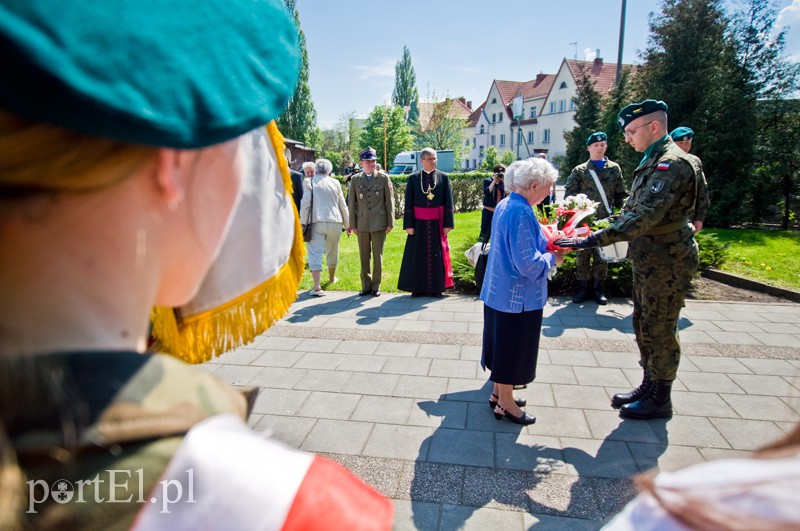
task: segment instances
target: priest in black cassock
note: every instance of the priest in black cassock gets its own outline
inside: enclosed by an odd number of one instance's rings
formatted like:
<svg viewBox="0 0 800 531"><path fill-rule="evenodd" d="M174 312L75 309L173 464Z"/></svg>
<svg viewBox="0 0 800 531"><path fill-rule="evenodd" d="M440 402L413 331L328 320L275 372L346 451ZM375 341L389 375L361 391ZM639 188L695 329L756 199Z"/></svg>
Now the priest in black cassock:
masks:
<svg viewBox="0 0 800 531"><path fill-rule="evenodd" d="M420 154L423 170L409 175L405 191L404 229L408 232L398 283L398 289L409 292L414 296L430 295L434 297L441 297L444 290L453 287L453 276L447 235L454 227L453 205L452 192L448 175L436 169L437 152L431 148L424 148Z"/></svg>

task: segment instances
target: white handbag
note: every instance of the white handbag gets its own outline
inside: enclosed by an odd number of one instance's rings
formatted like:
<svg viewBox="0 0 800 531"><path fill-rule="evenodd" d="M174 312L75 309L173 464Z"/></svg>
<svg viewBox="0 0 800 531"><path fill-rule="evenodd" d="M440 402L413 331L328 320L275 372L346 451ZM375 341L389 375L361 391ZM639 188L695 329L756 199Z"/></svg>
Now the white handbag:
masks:
<svg viewBox="0 0 800 531"><path fill-rule="evenodd" d="M597 248L598 254L603 261L610 263L615 263L624 262L627 258L628 246L628 242L620 241L606 246ZM607 212L612 213L611 209L603 188L596 173L593 169L588 169L593 178Z"/></svg>

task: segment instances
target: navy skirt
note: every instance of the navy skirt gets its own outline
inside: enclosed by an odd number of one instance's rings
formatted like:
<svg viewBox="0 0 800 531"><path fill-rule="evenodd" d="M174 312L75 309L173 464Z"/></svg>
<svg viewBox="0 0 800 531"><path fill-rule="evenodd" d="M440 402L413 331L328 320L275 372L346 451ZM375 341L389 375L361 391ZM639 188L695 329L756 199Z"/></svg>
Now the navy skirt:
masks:
<svg viewBox="0 0 800 531"><path fill-rule="evenodd" d="M481 363L483 368L491 371L490 380L498 384L519 385L531 383L535 378L543 313L543 309L518 313L508 313L495 310L484 304L484 324L482 358Z"/></svg>

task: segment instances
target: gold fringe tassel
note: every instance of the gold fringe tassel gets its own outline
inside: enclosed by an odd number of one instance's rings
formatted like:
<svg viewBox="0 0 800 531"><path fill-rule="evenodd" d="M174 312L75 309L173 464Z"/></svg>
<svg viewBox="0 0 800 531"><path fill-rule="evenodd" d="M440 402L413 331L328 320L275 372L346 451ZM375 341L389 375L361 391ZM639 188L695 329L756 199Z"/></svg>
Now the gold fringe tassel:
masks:
<svg viewBox="0 0 800 531"><path fill-rule="evenodd" d="M283 317L290 306L296 299L298 286L304 270L305 254L299 218L295 214L295 228L292 248L288 261L279 269L278 273L255 288L216 308L178 321L174 308L156 306L153 311L153 335L160 344L160 350L193 364L201 363L253 341L276 321ZM284 139L274 121L265 126L277 158L287 197L291 200L292 185L287 162L284 153Z"/></svg>

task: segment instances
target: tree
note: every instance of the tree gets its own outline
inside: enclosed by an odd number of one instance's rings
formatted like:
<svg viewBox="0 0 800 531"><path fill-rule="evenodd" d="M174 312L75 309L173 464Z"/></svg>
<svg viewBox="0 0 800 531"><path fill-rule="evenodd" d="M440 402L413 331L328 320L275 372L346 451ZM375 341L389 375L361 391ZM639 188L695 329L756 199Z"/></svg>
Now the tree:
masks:
<svg viewBox="0 0 800 531"><path fill-rule="evenodd" d="M560 167L561 177L567 177L575 166L584 162L588 157L585 144L587 137L600 129L601 119L601 95L594 89L594 84L586 71L581 68L581 74L577 82L577 91L572 100L576 105L574 118L576 125L573 129L564 133L567 144L564 163Z"/></svg>
<svg viewBox="0 0 800 531"><path fill-rule="evenodd" d="M402 59L397 62L395 68L395 87L392 96L392 103L397 106L401 107L410 106L413 102L418 101L418 92L416 86L416 75L411 60L410 50L404 46Z"/></svg>
<svg viewBox="0 0 800 531"><path fill-rule="evenodd" d="M500 162L507 167L510 164L516 160L516 156L514 152L510 150L508 150L503 153L501 157Z"/></svg>
<svg viewBox="0 0 800 531"><path fill-rule="evenodd" d="M366 121L361 136L361 144L365 146L369 145L378 151L378 160L386 170L391 169L395 157L400 151L409 150L413 147L413 140L409 126L405 122L405 113L402 107L396 106L376 106L371 112Z"/></svg>
<svg viewBox="0 0 800 531"><path fill-rule="evenodd" d="M631 188L633 172L637 168L643 156L635 151L626 143L623 131L618 122L618 113L631 102L643 99L635 93L636 88L631 79L631 73L629 69L624 69L617 85L603 98L600 122L600 127L608 136L608 149L605 156L620 165L626 185Z"/></svg>
<svg viewBox="0 0 800 531"><path fill-rule="evenodd" d="M481 166L482 169L490 171L499 163L499 155L497 150L495 146L489 146L486 150L485 154L485 158Z"/></svg>
<svg viewBox="0 0 800 531"><path fill-rule="evenodd" d="M295 92L284 111L276 121L279 129L285 137L307 143L311 140L309 136L316 127L317 113L312 102L310 90L308 83L309 68L305 37L300 25L299 15L296 5L296 0L284 0L287 9L293 14L298 33L301 52L301 65L299 77Z"/></svg>
<svg viewBox="0 0 800 531"><path fill-rule="evenodd" d="M432 104L429 118L422 125L417 119L417 123L412 125L412 132L415 137L415 149L421 149L425 147L431 147L436 150L454 150L454 165L458 168L466 150L465 141L466 119L457 116L454 111L455 100L448 98L443 101Z"/></svg>
<svg viewBox="0 0 800 531"><path fill-rule="evenodd" d="M755 93L747 72L738 61L738 45L730 30L730 23L721 9L722 0L663 0L662 12L651 19L649 44L643 55L644 65L638 75L643 97L665 100L669 106L669 127L687 125L697 132L694 148L703 160L711 198L711 207L707 224L726 226L741 220L742 189L752 177L751 168L753 150L752 135L755 124Z"/></svg>

